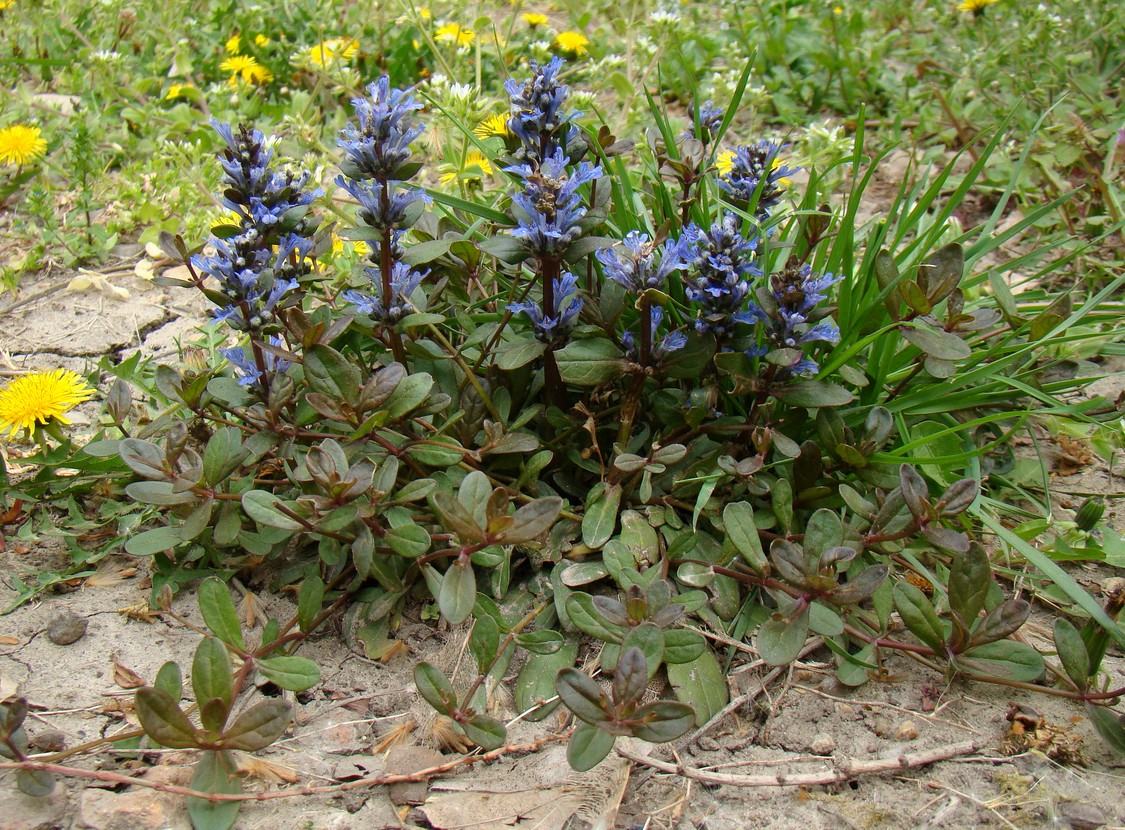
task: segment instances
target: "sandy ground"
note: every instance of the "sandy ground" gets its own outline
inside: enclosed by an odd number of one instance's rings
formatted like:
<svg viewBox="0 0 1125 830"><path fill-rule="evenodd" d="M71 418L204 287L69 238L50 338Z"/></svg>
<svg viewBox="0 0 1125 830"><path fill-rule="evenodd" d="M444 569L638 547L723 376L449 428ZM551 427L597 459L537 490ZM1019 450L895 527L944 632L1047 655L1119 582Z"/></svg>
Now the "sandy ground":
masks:
<svg viewBox="0 0 1125 830"><path fill-rule="evenodd" d="M463 770L405 795L381 786L246 804L236 826L242 830L261 828L500 827L602 827L728 830L751 828L1125 827L1125 762L1098 739L1079 706L1063 700L977 684L951 683L900 657L890 660L892 681L849 690L836 684L828 651L814 651L788 673L763 687L764 672L748 649L734 653L727 682L745 704L688 743L675 748L623 745L626 751L698 770L693 780L613 756L588 775L570 773L558 745ZM0 621L0 691L25 695L32 705L27 730L39 746L76 745L135 726L129 685L152 680L165 659L188 666L199 635L170 619L137 620L123 611L147 600L146 565L122 560L111 564L124 573L28 604ZM432 719L409 679L414 661L426 659L452 669L464 650L466 631L416 622L399 632L407 651L384 665L361 656L343 624L316 637L301 650L322 666L322 683L295 698L297 720L285 738L264 752L246 787L253 790L329 785L389 769L418 769L434 762L399 750L384 752L387 737L410 730L402 744L432 745ZM0 297L0 340L14 368L83 368L107 353L125 357L135 349L169 358L201 317L201 302L187 291L161 289L134 277L130 261L108 277L110 286L128 291L66 291L67 279L31 281L18 297ZM104 782L69 781L45 800L21 796L10 783L0 787L0 830L189 828L181 797ZM154 764L145 777L165 783L188 783L190 753L145 752L144 764L125 752L75 760L82 768L131 774ZM704 780L710 775L805 777L883 759L905 758L907 766L821 787L740 786ZM46 544L29 550L11 544L0 556L0 606L11 601L10 575L58 564L64 555ZM1008 713L1012 704L1033 708L1046 726L1036 747L1012 746ZM54 645L46 635L47 625L65 608L88 620L87 634L72 645ZM1121 480L1094 466L1068 479L1068 490L1121 492ZM558 725L553 717L542 724L519 723L510 730L512 743L535 742ZM285 618L294 611L288 598L263 592L255 597L270 613ZM1107 664L1113 686L1125 685L1125 660L1113 649ZM1108 571L1078 568L1074 575L1095 592ZM178 615L199 622L193 596L184 594L173 605ZM1043 644L1051 620L1036 616L1025 635ZM909 764L919 754L951 755L929 766ZM78 411L76 429L96 417L96 406ZM504 695L497 695L497 713L514 717ZM243 707L271 690L263 687L246 696ZM1121 515L1110 514L1116 528L1125 530Z"/></svg>

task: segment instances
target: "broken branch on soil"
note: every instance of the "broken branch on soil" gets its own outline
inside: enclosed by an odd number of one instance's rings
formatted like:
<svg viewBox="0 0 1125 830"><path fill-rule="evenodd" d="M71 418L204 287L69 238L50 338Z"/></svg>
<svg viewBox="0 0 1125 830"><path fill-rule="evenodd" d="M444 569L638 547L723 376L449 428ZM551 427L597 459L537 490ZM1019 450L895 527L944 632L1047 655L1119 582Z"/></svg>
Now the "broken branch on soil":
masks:
<svg viewBox="0 0 1125 830"><path fill-rule="evenodd" d="M985 744L977 741L967 741L932 749L899 755L895 757L870 761L859 761L848 759L829 759L834 768L814 773L747 775L708 772L679 764L662 761L635 752L623 746L616 746L616 752L623 758L655 769L712 785L728 785L741 787L798 786L820 786L846 782L860 776L924 766L940 761L978 752Z"/></svg>

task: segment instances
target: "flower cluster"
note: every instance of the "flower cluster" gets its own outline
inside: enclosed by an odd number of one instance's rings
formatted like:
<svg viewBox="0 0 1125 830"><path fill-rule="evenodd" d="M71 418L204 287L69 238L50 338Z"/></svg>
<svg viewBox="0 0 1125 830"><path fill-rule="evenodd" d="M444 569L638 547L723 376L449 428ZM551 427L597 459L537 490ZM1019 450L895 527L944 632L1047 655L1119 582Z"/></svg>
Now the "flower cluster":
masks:
<svg viewBox="0 0 1125 830"><path fill-rule="evenodd" d="M700 107L698 117L698 125L693 124L689 130L685 133L685 137L695 138L707 145L711 144L716 138L725 115L724 109L714 105L712 101L708 100Z"/></svg>
<svg viewBox="0 0 1125 830"><path fill-rule="evenodd" d="M570 93L568 86L559 82L558 76L563 66L560 58L556 57L544 66L532 62L533 73L530 79L522 84L513 79L506 82L505 87L510 99L510 115L507 128L520 140L521 146L516 156L533 165L542 163L554 154L556 148L560 148L570 161L578 161L585 152L585 146L577 140L579 131L572 121L580 113L563 110Z"/></svg>
<svg viewBox="0 0 1125 830"><path fill-rule="evenodd" d="M212 240L215 255L193 257L194 266L218 282L218 291L224 302L213 314L238 330L257 334L275 325L274 314L279 304L287 304L301 277L309 273L309 256L312 252L311 225L305 218L310 204L320 191L304 192L309 176L274 170L274 154L260 131L240 127L236 135L229 125L213 121L213 126L228 145L219 157L225 173L223 205L238 217L239 224L227 238Z"/></svg>
<svg viewBox="0 0 1125 830"><path fill-rule="evenodd" d="M370 244L369 259L373 266L364 269L376 293L372 295L359 291L347 291L343 296L361 312L384 324L395 324L414 309L409 297L429 272L414 271L401 260L403 253L399 243L404 232L416 222L429 198L422 190L405 182L417 173L419 165L411 161L411 145L424 131L414 115L423 106L405 91L391 88L387 76L368 86L368 97L352 100L358 122L343 129L339 142L346 156L340 167L345 174L336 183L353 196L359 204L358 221L376 232Z"/></svg>
<svg viewBox="0 0 1125 830"><path fill-rule="evenodd" d="M751 146L742 145L735 148L729 159L729 169L719 178L718 183L736 205L744 208L753 202L757 217L763 220L778 203L788 177L798 171L782 163L778 157L784 146L763 140Z"/></svg>
<svg viewBox="0 0 1125 830"><path fill-rule="evenodd" d="M649 340L654 344L651 357L657 362L668 354L684 347L687 342L687 335L680 331L673 331L666 334L659 343L656 343L656 336L663 320L664 313L663 308L656 306L650 309L650 314L641 317L641 326L645 325L646 316L649 321ZM622 343L630 360L635 362L641 359L633 332L627 331L622 334Z"/></svg>
<svg viewBox="0 0 1125 830"><path fill-rule="evenodd" d="M535 338L544 343L551 343L565 336L573 328L583 305L582 299L578 296L577 287L578 277L566 271L560 278L553 281L553 307L545 311L531 301L509 304L507 308L513 313L526 315L530 322Z"/></svg>
<svg viewBox="0 0 1125 830"><path fill-rule="evenodd" d="M507 167L506 171L518 176L524 181L524 190L512 197L519 224L512 235L519 239L529 253L539 258L560 256L581 233L579 222L587 212L579 193L580 187L601 177L601 168L582 161L573 171L568 171L566 158L561 147L556 147L553 155L543 161L541 165L524 164Z"/></svg>
<svg viewBox="0 0 1125 830"><path fill-rule="evenodd" d="M225 358L235 367L238 378L238 383L243 386L250 386L261 383L263 372L258 366L252 347L237 347L219 350L220 354ZM261 350L265 372L269 376L283 373L291 366L290 362L269 351ZM275 335L269 338L268 344L274 348L279 349L285 347L281 337Z"/></svg>
<svg viewBox="0 0 1125 830"><path fill-rule="evenodd" d="M817 311L817 306L825 300L827 289L840 281L841 277L830 273L814 275L810 266L793 262L786 265L780 273L771 275L769 297L763 297L763 315L767 345L750 350L751 355L760 355L771 349L798 349L807 344L816 342L839 343L840 335L837 325L829 319L816 320L825 313ZM788 374L797 375L813 373L820 368L811 358L801 357L785 369Z"/></svg>
<svg viewBox="0 0 1125 830"><path fill-rule="evenodd" d="M695 324L698 332L712 334L721 341L733 335L736 323L750 323L762 319L762 312L754 302L747 299L751 292L750 277L761 276L762 270L754 263L758 242L757 238L746 239L740 232L738 217L729 212L721 221L714 224L705 232L693 226L686 227L684 233L690 240L693 269L685 280L685 294L689 300L701 305L700 314Z"/></svg>
<svg viewBox="0 0 1125 830"><path fill-rule="evenodd" d="M610 248L599 250L595 255L605 268L605 275L636 295L648 289L662 289L671 274L687 267L690 255L690 249L693 239L690 234L683 235L677 240L665 240L659 264L654 263L657 247L648 236L637 231L630 231L622 242L622 249Z"/></svg>

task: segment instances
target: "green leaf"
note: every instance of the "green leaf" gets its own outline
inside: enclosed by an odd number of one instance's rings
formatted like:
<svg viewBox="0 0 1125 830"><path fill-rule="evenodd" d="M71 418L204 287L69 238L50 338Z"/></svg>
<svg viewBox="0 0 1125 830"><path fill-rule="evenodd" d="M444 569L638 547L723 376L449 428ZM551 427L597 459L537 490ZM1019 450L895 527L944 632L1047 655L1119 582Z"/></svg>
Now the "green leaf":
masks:
<svg viewBox="0 0 1125 830"><path fill-rule="evenodd" d="M468 561L454 560L442 576L441 587L437 597L438 606L446 620L452 624L459 624L471 616L476 596L476 580L471 563Z"/></svg>
<svg viewBox="0 0 1125 830"><path fill-rule="evenodd" d="M708 648L704 637L696 632L685 629L671 629L664 632L664 662L669 663L688 663L700 656Z"/></svg>
<svg viewBox="0 0 1125 830"><path fill-rule="evenodd" d="M236 766L227 752L206 751L202 754L191 782L191 789L208 793L237 794L242 793L242 782L235 772ZM187 808L194 830L229 830L237 819L241 804L239 801L212 802L198 797L187 797Z"/></svg>
<svg viewBox="0 0 1125 830"><path fill-rule="evenodd" d="M621 376L625 363L617 346L606 338L585 338L573 341L555 353L560 375L565 383L582 387L591 387L600 385Z"/></svg>
<svg viewBox="0 0 1125 830"><path fill-rule="evenodd" d="M580 723L573 732L567 747L567 759L572 769L581 772L587 771L598 765L609 753L612 749L616 738L611 734L587 723Z"/></svg>
<svg viewBox="0 0 1125 830"><path fill-rule="evenodd" d="M785 666L796 660L808 637L810 610L807 605L792 620L785 614L775 613L759 627L755 639L755 646L763 659L771 666Z"/></svg>
<svg viewBox="0 0 1125 830"><path fill-rule="evenodd" d="M421 662L414 667L414 681L422 697L439 713L450 716L457 705L457 696L448 680L442 672L427 662Z"/></svg>
<svg viewBox="0 0 1125 830"><path fill-rule="evenodd" d="M613 717L613 707L608 698L599 685L579 670L568 666L558 672L555 682L556 690L563 703L580 719L590 724L608 723Z"/></svg>
<svg viewBox="0 0 1125 830"><path fill-rule="evenodd" d="M298 593L298 624L301 631L307 633L311 631L316 617L320 612L323 602L325 590L325 586L320 576L315 574L304 578Z"/></svg>
<svg viewBox="0 0 1125 830"><path fill-rule="evenodd" d="M650 622L645 622L630 629L622 643L623 656L629 649L634 648L643 654L646 660L648 673L647 680L651 680L663 661L665 644L663 631L657 626Z"/></svg>
<svg viewBox="0 0 1125 830"><path fill-rule="evenodd" d="M603 486L599 484L591 490L582 521L582 535L584 544L591 549L599 549L611 538L615 529L623 490L620 485L611 483Z"/></svg>
<svg viewBox="0 0 1125 830"><path fill-rule="evenodd" d="M992 582L991 567L987 556L979 545L972 545L967 552L953 557L948 580L948 593L950 609L956 614L967 628L972 629L983 606Z"/></svg>
<svg viewBox="0 0 1125 830"><path fill-rule="evenodd" d="M359 369L340 353L330 347L320 344L315 344L304 351L303 362L305 377L311 390L326 395L331 398L355 404L362 381Z"/></svg>
<svg viewBox="0 0 1125 830"><path fill-rule="evenodd" d="M168 481L137 481L126 486L125 491L129 498L142 503L166 506L185 504L190 504L199 500L199 496L189 491L177 491L175 483Z"/></svg>
<svg viewBox="0 0 1125 830"><path fill-rule="evenodd" d="M714 655L708 649L694 660L684 663L668 664L667 669L668 678L679 700L692 706L695 711L695 726L702 726L718 713L730 701L726 677Z"/></svg>
<svg viewBox="0 0 1125 830"><path fill-rule="evenodd" d="M129 538L125 544L125 551L135 556L150 556L170 550L183 543L178 527L167 526L144 531Z"/></svg>
<svg viewBox="0 0 1125 830"><path fill-rule="evenodd" d="M497 350L495 360L496 367L504 371L512 371L530 363L541 356L546 349L546 344L533 339L522 339L506 343Z"/></svg>
<svg viewBox="0 0 1125 830"><path fill-rule="evenodd" d="M1041 678L1045 669L1043 658L1034 648L1024 643L1011 640L1000 640L995 642L983 644L957 656L955 661L956 667L969 674L1000 677L1006 679L1027 682L1035 682Z"/></svg>
<svg viewBox="0 0 1125 830"><path fill-rule="evenodd" d="M559 632L549 629L541 629L534 631L523 633L516 636L516 642L524 649L534 654L552 654L561 648L565 640Z"/></svg>
<svg viewBox="0 0 1125 830"><path fill-rule="evenodd" d="M868 682L871 678L870 671L877 671L878 667L874 662L874 654L875 648L874 644L868 644L853 655L848 655L838 667L836 675L841 684L853 688L861 686Z"/></svg>
<svg viewBox="0 0 1125 830"><path fill-rule="evenodd" d="M201 613L206 624L213 634L225 643L240 651L245 648L237 612L226 584L216 577L209 577L201 582L198 589L197 599Z"/></svg>
<svg viewBox="0 0 1125 830"><path fill-rule="evenodd" d="M851 402L854 397L850 391L836 383L825 381L813 380L811 381L800 381L776 387L771 390L775 396L791 406L814 408L829 406L835 407L845 405Z"/></svg>
<svg viewBox="0 0 1125 830"><path fill-rule="evenodd" d="M582 632L608 643L621 643L625 635L619 627L610 625L605 622L603 616L594 605L594 598L588 594L581 592L576 592L567 597L565 604L565 610L572 624Z"/></svg>
<svg viewBox="0 0 1125 830"><path fill-rule="evenodd" d="M238 428L232 426L219 429L209 439L203 454L203 471L205 480L210 487L214 487L224 481L243 461L249 454L249 449L243 445L241 432Z"/></svg>
<svg viewBox="0 0 1125 830"><path fill-rule="evenodd" d="M304 691L316 685L320 679L320 670L315 662L307 658L296 656L279 656L275 657L262 658L256 662L257 668L266 678L282 688L292 691Z"/></svg>
<svg viewBox="0 0 1125 830"><path fill-rule="evenodd" d="M425 529L416 525L410 524L389 530L384 538L385 542L393 551L401 556L411 559L415 559L428 551L431 543L431 537Z"/></svg>
<svg viewBox="0 0 1125 830"><path fill-rule="evenodd" d="M485 715L477 715L461 725L469 739L486 751L494 750L503 746L507 736L507 730L503 723L496 719Z"/></svg>
<svg viewBox="0 0 1125 830"><path fill-rule="evenodd" d="M153 686L169 695L175 701L179 701L182 697L182 672L180 666L175 661L168 661L163 664L157 673Z"/></svg>
<svg viewBox="0 0 1125 830"><path fill-rule="evenodd" d="M920 589L905 581L895 583L893 591L895 607L909 630L925 644L939 654L944 654L945 632L935 611L927 597Z"/></svg>
<svg viewBox="0 0 1125 830"><path fill-rule="evenodd" d="M545 701L556 696L555 679L561 669L573 666L577 656L577 641L567 641L554 653L532 653L517 676L514 688L514 695L517 709L521 712L526 712L534 707L539 706L536 710L525 716L524 720L535 721L543 720L557 708L558 701L545 705L540 705Z"/></svg>
<svg viewBox="0 0 1125 830"><path fill-rule="evenodd" d="M1009 599L989 611L986 615L972 631L972 642L979 645L984 643L991 642L1005 638L1020 628L1030 615L1030 605L1027 601L1020 599Z"/></svg>
<svg viewBox="0 0 1125 830"><path fill-rule="evenodd" d="M753 507L749 502L741 501L725 505L723 512L723 523L726 534L745 561L758 573L764 572L767 567L767 560L756 526Z"/></svg>
<svg viewBox="0 0 1125 830"><path fill-rule="evenodd" d="M476 616L469 642L469 649L475 660L479 671L483 674L489 670L498 654L499 649L500 633L499 624L492 616L485 614Z"/></svg>
<svg viewBox="0 0 1125 830"><path fill-rule="evenodd" d="M687 704L668 701L657 701L645 705L636 710L630 717L630 721L640 721L632 725L632 732L635 737L653 743L669 742L687 733L696 724L696 712Z"/></svg>
<svg viewBox="0 0 1125 830"><path fill-rule="evenodd" d="M484 532L470 511L463 505L459 499L443 492L436 492L430 497L430 502L443 526L448 530L456 534L466 543L479 543L484 541Z"/></svg>
<svg viewBox="0 0 1125 830"><path fill-rule="evenodd" d="M33 797L45 797L54 791L56 780L53 774L44 770L37 770L19 769L16 773L16 781L18 789L25 795Z"/></svg>
<svg viewBox="0 0 1125 830"><path fill-rule="evenodd" d="M214 733L221 729L229 714L233 698L232 666L226 646L215 637L204 637L195 651L192 667L191 682L197 702L217 700L221 705L210 710L214 718L202 717L204 727Z"/></svg>
<svg viewBox="0 0 1125 830"><path fill-rule="evenodd" d="M305 530L305 525L277 509L277 503L283 501L278 495L261 490L249 490L242 494L241 503L246 514L260 525L290 531Z"/></svg>
<svg viewBox="0 0 1125 830"><path fill-rule="evenodd" d="M1088 717L1101 737L1119 754L1125 756L1125 727L1120 718L1112 709L1087 702L1085 706Z"/></svg>
<svg viewBox="0 0 1125 830"><path fill-rule="evenodd" d="M1089 683L1090 675L1090 663L1089 654L1080 634L1076 627L1065 618L1061 617L1055 619L1054 628L1054 639L1059 660L1070 679L1081 689L1086 689Z"/></svg>
<svg viewBox="0 0 1125 830"><path fill-rule="evenodd" d="M222 741L225 748L252 752L263 749L281 737L292 722L293 718L293 707L288 701L274 699L259 702L240 714L223 734Z"/></svg>
<svg viewBox="0 0 1125 830"><path fill-rule="evenodd" d="M512 515L512 523L502 534L503 544L522 544L533 541L543 535L557 519L563 507L563 500L555 495L538 499L522 506Z"/></svg>
<svg viewBox="0 0 1125 830"><path fill-rule="evenodd" d="M164 691L150 687L141 687L135 694L135 706L138 718L146 734L162 746L177 749L189 748L197 746L197 732L173 698Z"/></svg>
<svg viewBox="0 0 1125 830"><path fill-rule="evenodd" d="M384 409L392 420L403 417L426 401L434 384L433 377L426 373L417 372L406 376L397 386L384 405Z"/></svg>

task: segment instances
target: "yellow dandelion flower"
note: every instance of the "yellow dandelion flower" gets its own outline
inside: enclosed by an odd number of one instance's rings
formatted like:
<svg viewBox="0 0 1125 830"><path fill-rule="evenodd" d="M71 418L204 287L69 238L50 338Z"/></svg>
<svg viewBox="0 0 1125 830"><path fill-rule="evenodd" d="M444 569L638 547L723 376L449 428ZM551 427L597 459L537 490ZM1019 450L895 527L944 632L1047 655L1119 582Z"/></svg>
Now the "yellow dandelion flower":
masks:
<svg viewBox="0 0 1125 830"><path fill-rule="evenodd" d="M421 7L418 11L419 17L424 21L430 21L432 18L432 11L427 7Z"/></svg>
<svg viewBox="0 0 1125 830"><path fill-rule="evenodd" d="M258 63L254 57L243 55L236 55L220 63L220 70L231 73L229 81L231 86L235 86L239 77L246 83L262 85L273 80L272 72Z"/></svg>
<svg viewBox="0 0 1125 830"><path fill-rule="evenodd" d="M996 0L963 0L957 7L959 11L970 12L978 16L983 13L986 7L998 1Z"/></svg>
<svg viewBox="0 0 1125 830"><path fill-rule="evenodd" d="M14 0L0 0L0 12L14 5Z"/></svg>
<svg viewBox="0 0 1125 830"><path fill-rule="evenodd" d="M586 55L588 51L589 40L583 34L573 31L560 32L554 39L553 46L558 51L566 53L572 56L579 57Z"/></svg>
<svg viewBox="0 0 1125 830"><path fill-rule="evenodd" d="M467 153L463 164L460 170L449 170L442 174L440 178L441 183L446 184L456 179L469 180L479 180L485 176L490 176L493 172L493 167L489 159L479 152L474 150Z"/></svg>
<svg viewBox="0 0 1125 830"><path fill-rule="evenodd" d="M189 83L172 83L163 99L168 100L174 100L181 97L187 97L184 92L195 88L193 84Z"/></svg>
<svg viewBox="0 0 1125 830"><path fill-rule="evenodd" d="M13 165L21 166L37 160L46 154L47 143L41 136L41 131L38 127L21 124L16 124L0 130L0 165Z"/></svg>
<svg viewBox="0 0 1125 830"><path fill-rule="evenodd" d="M456 23L450 23L439 27L435 33L434 37L436 41L453 43L462 48L470 46L473 42L475 38L475 32Z"/></svg>
<svg viewBox="0 0 1125 830"><path fill-rule="evenodd" d="M839 5L835 5L832 10L834 15L842 15L844 11L843 7Z"/></svg>
<svg viewBox="0 0 1125 830"><path fill-rule="evenodd" d="M731 150L726 150L719 153L716 158L715 163L716 168L720 175L725 176L729 174L733 166L733 160L736 154Z"/></svg>
<svg viewBox="0 0 1125 830"><path fill-rule="evenodd" d="M540 13L522 13L521 17L529 26L534 27L547 25L549 21L548 17L544 14Z"/></svg>
<svg viewBox="0 0 1125 830"><path fill-rule="evenodd" d="M349 61L358 53L359 45L358 40L349 38L335 38L323 42L317 46L313 47L308 53L310 61L317 66L323 68L338 62Z"/></svg>
<svg viewBox="0 0 1125 830"><path fill-rule="evenodd" d="M21 428L32 434L37 423L46 425L53 419L63 424L70 424L65 414L76 406L92 397L94 392L77 373L62 369L36 373L17 378L0 391L0 431L8 429L13 438Z"/></svg>
<svg viewBox="0 0 1125 830"><path fill-rule="evenodd" d="M498 113L488 116L474 128L473 132L475 136L482 139L493 137L501 137L506 138L512 135L508 125L509 115L505 113Z"/></svg>
<svg viewBox="0 0 1125 830"><path fill-rule="evenodd" d="M257 34L254 39L255 44L259 47L263 48L267 46L271 43L271 39L263 34Z"/></svg>
<svg viewBox="0 0 1125 830"><path fill-rule="evenodd" d="M331 235L332 245L331 249L333 258L341 256L348 247L357 255L361 257L366 256L370 253L370 249L366 242L362 240L344 240L334 232Z"/></svg>
<svg viewBox="0 0 1125 830"><path fill-rule="evenodd" d="M237 32L227 40L224 47L226 52L231 55L236 55L239 53L241 45L241 35Z"/></svg>

